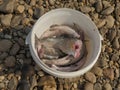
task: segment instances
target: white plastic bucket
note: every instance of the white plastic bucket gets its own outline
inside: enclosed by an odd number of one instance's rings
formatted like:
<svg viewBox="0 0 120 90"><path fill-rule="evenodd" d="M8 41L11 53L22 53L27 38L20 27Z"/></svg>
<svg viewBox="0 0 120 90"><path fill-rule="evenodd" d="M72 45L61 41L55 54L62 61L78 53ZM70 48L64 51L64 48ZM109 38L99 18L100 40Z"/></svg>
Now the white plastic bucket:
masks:
<svg viewBox="0 0 120 90"><path fill-rule="evenodd" d="M41 68L42 69L46 72L54 76L62 78L67 78L76 77L82 75L92 68L93 66L96 62L100 54L101 50L101 42L102 38L96 26L91 20L89 17L78 11L72 9L64 8L59 8L61 9L56 9L52 10L49 12L40 17L33 27L31 32L28 35L26 39L26 44L29 44L30 51L32 56L35 61ZM41 36L44 31L48 29L51 25L56 24L74 24L72 23L77 23L84 31L85 33L91 41L92 43L93 44L89 47L92 49L91 52L87 52L92 54L88 57L86 62L80 70L72 72L65 72L54 70L52 69L42 62L38 56L35 47L35 34L39 37Z"/></svg>

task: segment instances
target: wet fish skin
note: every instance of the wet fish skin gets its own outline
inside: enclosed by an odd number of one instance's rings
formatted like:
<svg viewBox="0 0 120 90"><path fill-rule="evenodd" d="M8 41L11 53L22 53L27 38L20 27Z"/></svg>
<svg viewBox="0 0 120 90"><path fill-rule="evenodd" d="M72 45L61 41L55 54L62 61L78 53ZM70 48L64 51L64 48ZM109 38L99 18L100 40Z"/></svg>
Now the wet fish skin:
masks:
<svg viewBox="0 0 120 90"><path fill-rule="evenodd" d="M42 35L41 38L47 38L51 37L56 36L66 35L71 37L78 38L81 36L75 32L76 31L71 28L67 26L63 25L54 25L50 27L48 31L47 29Z"/></svg>

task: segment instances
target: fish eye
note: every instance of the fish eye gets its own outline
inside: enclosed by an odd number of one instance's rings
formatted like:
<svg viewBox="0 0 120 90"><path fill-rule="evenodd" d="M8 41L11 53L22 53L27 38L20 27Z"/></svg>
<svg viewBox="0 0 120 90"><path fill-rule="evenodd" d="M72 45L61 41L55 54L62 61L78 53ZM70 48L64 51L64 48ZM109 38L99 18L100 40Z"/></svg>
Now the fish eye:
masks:
<svg viewBox="0 0 120 90"><path fill-rule="evenodd" d="M75 45L75 49L78 49L80 47L77 45Z"/></svg>

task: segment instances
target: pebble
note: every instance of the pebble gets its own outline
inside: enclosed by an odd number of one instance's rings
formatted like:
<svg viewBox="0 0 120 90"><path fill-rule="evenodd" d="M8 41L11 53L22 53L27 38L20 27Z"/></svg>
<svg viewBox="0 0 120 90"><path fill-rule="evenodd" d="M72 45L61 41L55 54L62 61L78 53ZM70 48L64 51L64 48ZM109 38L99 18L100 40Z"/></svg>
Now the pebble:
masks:
<svg viewBox="0 0 120 90"><path fill-rule="evenodd" d="M39 71L38 74L41 78L42 77L45 75L43 71Z"/></svg>
<svg viewBox="0 0 120 90"><path fill-rule="evenodd" d="M17 10L18 13L23 13L25 9L24 5L18 5Z"/></svg>
<svg viewBox="0 0 120 90"><path fill-rule="evenodd" d="M84 87L84 90L95 90L93 88L93 84L88 82L87 82Z"/></svg>
<svg viewBox="0 0 120 90"><path fill-rule="evenodd" d="M7 13L12 13L14 10L15 0L8 0L4 1L1 5L0 3L0 12Z"/></svg>
<svg viewBox="0 0 120 90"><path fill-rule="evenodd" d="M113 41L117 34L117 30L115 29L111 29L110 31L109 29L108 36L108 37L110 41Z"/></svg>
<svg viewBox="0 0 120 90"><path fill-rule="evenodd" d="M5 26L9 26L11 22L12 16L12 14L8 14L6 15L2 15L1 18L1 24Z"/></svg>
<svg viewBox="0 0 120 90"><path fill-rule="evenodd" d="M98 76L102 76L103 74L103 70L99 67L93 67L91 71L96 75Z"/></svg>
<svg viewBox="0 0 120 90"><path fill-rule="evenodd" d="M30 90L30 85L28 81L24 79L25 80L22 80L18 83L17 88L16 90Z"/></svg>
<svg viewBox="0 0 120 90"><path fill-rule="evenodd" d="M96 0L88 0L90 4L93 4L91 5L95 4Z"/></svg>
<svg viewBox="0 0 120 90"><path fill-rule="evenodd" d="M0 55L0 59L2 60L5 59L8 55L8 53L4 52Z"/></svg>
<svg viewBox="0 0 120 90"><path fill-rule="evenodd" d="M21 71L24 78L26 78L28 75L29 77L33 75L35 71L34 70L33 66L27 64L23 64L25 65L23 66Z"/></svg>
<svg viewBox="0 0 120 90"><path fill-rule="evenodd" d="M115 8L115 13L117 21L119 21L120 23L120 3L117 3L116 7Z"/></svg>
<svg viewBox="0 0 120 90"><path fill-rule="evenodd" d="M106 46L105 49L106 52L111 53L112 53L113 49L110 47Z"/></svg>
<svg viewBox="0 0 120 90"><path fill-rule="evenodd" d="M108 78L111 80L114 80L114 70L111 68L107 68L103 70L103 74Z"/></svg>
<svg viewBox="0 0 120 90"><path fill-rule="evenodd" d="M91 83L95 83L96 81L96 76L91 72L87 72L85 75L85 79L91 82Z"/></svg>
<svg viewBox="0 0 120 90"><path fill-rule="evenodd" d="M13 56L9 56L5 59L4 64L5 62L5 66L10 67L14 67L16 62L15 57Z"/></svg>
<svg viewBox="0 0 120 90"><path fill-rule="evenodd" d="M20 49L20 47L18 43L15 43L12 47L10 51L10 55L16 55Z"/></svg>
<svg viewBox="0 0 120 90"><path fill-rule="evenodd" d="M30 86L31 84L30 90L34 90L34 87L38 86L37 85L37 80L36 75L33 75L30 79Z"/></svg>
<svg viewBox="0 0 120 90"><path fill-rule="evenodd" d="M115 71L115 78L118 79L120 75L120 72L118 68L116 68Z"/></svg>
<svg viewBox="0 0 120 90"><path fill-rule="evenodd" d="M108 83L107 83L103 86L104 90L112 90L112 88L110 84Z"/></svg>
<svg viewBox="0 0 120 90"><path fill-rule="evenodd" d="M38 82L38 86L47 86L56 87L56 83L54 78L51 76L44 76L43 78L42 76Z"/></svg>
<svg viewBox="0 0 120 90"><path fill-rule="evenodd" d="M113 16L107 16L106 19L106 23L107 21L106 26L108 28L112 28L114 24L115 18L114 20Z"/></svg>
<svg viewBox="0 0 120 90"><path fill-rule="evenodd" d="M103 86L99 83L95 83L94 86L94 90L103 90L102 87Z"/></svg>
<svg viewBox="0 0 120 90"><path fill-rule="evenodd" d="M95 5L96 9L97 12L101 12L103 7L101 0L98 0Z"/></svg>
<svg viewBox="0 0 120 90"><path fill-rule="evenodd" d="M53 87L45 85L43 88L43 90L57 90L56 87Z"/></svg>
<svg viewBox="0 0 120 90"><path fill-rule="evenodd" d="M12 42L11 41L6 39L2 39L1 41L0 39L0 51L3 52L7 51L11 48L12 44Z"/></svg>
<svg viewBox="0 0 120 90"><path fill-rule="evenodd" d="M55 4L55 0L48 0L48 1L50 5L54 5Z"/></svg>
<svg viewBox="0 0 120 90"><path fill-rule="evenodd" d="M6 77L2 75L1 77L0 75L0 82L4 82L3 81L5 78Z"/></svg>
<svg viewBox="0 0 120 90"><path fill-rule="evenodd" d="M112 61L118 61L119 59L119 55L115 53L114 52L111 58Z"/></svg>
<svg viewBox="0 0 120 90"><path fill-rule="evenodd" d="M115 37L115 39L113 41L113 46L116 50L117 49L120 47L119 40L118 42L119 37Z"/></svg>
<svg viewBox="0 0 120 90"><path fill-rule="evenodd" d="M35 6L36 4L36 0L31 0L30 3L31 6Z"/></svg>
<svg viewBox="0 0 120 90"><path fill-rule="evenodd" d="M117 90L120 90L120 84L117 85Z"/></svg>
<svg viewBox="0 0 120 90"><path fill-rule="evenodd" d="M106 20L104 19L100 19L97 24L97 27L100 28L101 28L106 24Z"/></svg>
<svg viewBox="0 0 120 90"><path fill-rule="evenodd" d="M25 41L21 38L20 39L19 37L18 42L20 46L24 46L25 45Z"/></svg>
<svg viewBox="0 0 120 90"><path fill-rule="evenodd" d="M15 15L12 20L11 22L11 26L14 27L19 25L22 19L22 16L20 15Z"/></svg>
<svg viewBox="0 0 120 90"><path fill-rule="evenodd" d="M24 25L28 25L30 21L30 19L28 18L24 18L22 21L23 26Z"/></svg>
<svg viewBox="0 0 120 90"><path fill-rule="evenodd" d="M0 89L3 89L4 90L5 86L6 85L2 82L0 82Z"/></svg>
<svg viewBox="0 0 120 90"><path fill-rule="evenodd" d="M8 85L8 89L11 90L16 90L17 85L18 83L18 81L16 77L14 77L9 81Z"/></svg>
<svg viewBox="0 0 120 90"><path fill-rule="evenodd" d="M113 5L110 4L110 2L106 1L102 1L104 9L105 8L107 8Z"/></svg>
<svg viewBox="0 0 120 90"><path fill-rule="evenodd" d="M28 10L28 13L32 16L33 15L33 11L30 7Z"/></svg>
<svg viewBox="0 0 120 90"><path fill-rule="evenodd" d="M114 10L114 6L111 6L107 8L101 12L101 14L106 15L107 15L111 14Z"/></svg>
<svg viewBox="0 0 120 90"><path fill-rule="evenodd" d="M44 8L42 7L38 8L38 7L34 9L33 13L33 17L34 19L38 19L44 12Z"/></svg>
<svg viewBox="0 0 120 90"><path fill-rule="evenodd" d="M11 35L5 34L4 37L6 39L11 39L13 37Z"/></svg>
<svg viewBox="0 0 120 90"><path fill-rule="evenodd" d="M91 8L87 6L81 6L80 9L83 13L89 13L91 10Z"/></svg>

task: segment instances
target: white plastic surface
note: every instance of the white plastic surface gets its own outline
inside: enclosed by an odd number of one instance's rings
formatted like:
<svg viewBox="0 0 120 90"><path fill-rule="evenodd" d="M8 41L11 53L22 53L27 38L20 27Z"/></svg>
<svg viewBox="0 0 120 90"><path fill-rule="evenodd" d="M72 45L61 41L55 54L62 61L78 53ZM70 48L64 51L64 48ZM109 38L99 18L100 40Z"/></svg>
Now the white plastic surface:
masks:
<svg viewBox="0 0 120 90"><path fill-rule="evenodd" d="M103 40L102 36L100 35L96 26L91 20L89 17L78 11L72 9L62 8L60 9L56 9L49 12L45 14L41 17L38 20L35 24L32 30L26 39L26 44L29 44L30 51L32 56L35 61L41 68L42 69L46 72L57 77L65 78L69 78L79 76L83 74L92 68L93 66L96 62L98 58L101 51L101 40ZM54 70L49 67L42 62L39 58L35 49L35 34L39 37L41 36L43 32L49 28L49 26L53 25L54 24L74 24L72 23L77 23L84 31L85 33L92 42L92 45L89 47L92 49L91 52L87 52L90 53L91 53L91 54L84 66L79 70L78 71L70 72L63 72Z"/></svg>

